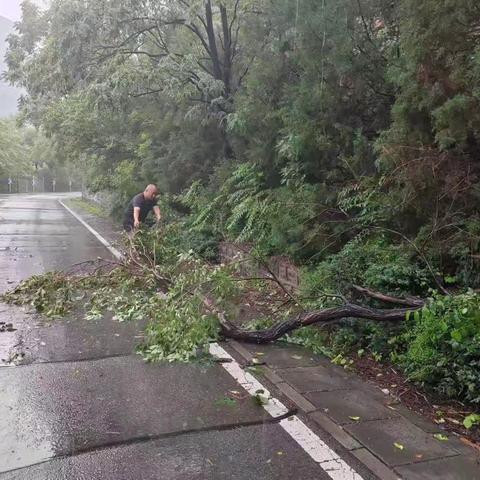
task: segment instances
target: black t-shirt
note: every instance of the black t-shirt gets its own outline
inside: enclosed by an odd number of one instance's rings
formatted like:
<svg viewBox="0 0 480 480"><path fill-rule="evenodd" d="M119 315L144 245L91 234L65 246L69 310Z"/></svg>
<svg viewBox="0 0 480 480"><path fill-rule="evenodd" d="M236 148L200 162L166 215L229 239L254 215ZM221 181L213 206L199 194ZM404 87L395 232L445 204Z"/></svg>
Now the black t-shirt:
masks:
<svg viewBox="0 0 480 480"><path fill-rule="evenodd" d="M153 208L157 203L157 199L149 200L145 199L143 192L136 195L129 203L125 212L124 224L131 225L133 226L134 222L133 212L135 207L140 208L139 218L140 222L144 222L148 214Z"/></svg>

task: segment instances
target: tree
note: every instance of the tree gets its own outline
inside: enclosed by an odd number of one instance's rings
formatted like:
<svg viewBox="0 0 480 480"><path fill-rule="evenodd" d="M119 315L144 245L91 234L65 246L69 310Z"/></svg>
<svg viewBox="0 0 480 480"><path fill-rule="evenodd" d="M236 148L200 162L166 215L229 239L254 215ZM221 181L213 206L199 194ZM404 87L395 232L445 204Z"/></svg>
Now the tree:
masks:
<svg viewBox="0 0 480 480"><path fill-rule="evenodd" d="M201 111L216 118L223 141L225 158L231 158L233 152L225 130L225 117L233 111L234 96L247 70L251 53L241 43L242 27L254 13L249 2L237 0L215 2L211 0L166 2L122 0L114 3L105 0L88 2L56 0L47 12L41 14L28 1L24 6L24 17L17 34L10 36L10 51L7 57L10 81L26 88L30 98L25 103L25 110L34 116L34 111L46 107L45 100L54 101L90 86L90 93L97 101L119 105L131 98L167 94L176 100L188 103L190 110ZM55 78L42 72L39 79L31 74L43 65L55 68ZM30 55L35 47L39 47L34 55ZM44 82L48 78L52 82L48 85Z"/></svg>
<svg viewBox="0 0 480 480"><path fill-rule="evenodd" d="M15 177L19 175L26 175L30 173L32 166L29 162L28 150L23 141L24 132L16 126L14 119L2 119L0 122L0 175L3 176Z"/></svg>
<svg viewBox="0 0 480 480"><path fill-rule="evenodd" d="M302 1L297 12L295 2L270 2L266 15L272 23L266 48L261 51L246 80L245 89L241 92L237 101L238 112L232 126L250 138L250 144L266 147L257 156L269 161L266 168L291 163L296 164L307 176L307 180L313 183L324 182L337 184L345 180L373 173L375 157L372 146L380 131L389 126L389 111L395 99L395 89L388 84L385 77L389 61L398 43L398 30L396 26L396 7L391 3L369 0L356 2L346 1L334 2Z"/></svg>

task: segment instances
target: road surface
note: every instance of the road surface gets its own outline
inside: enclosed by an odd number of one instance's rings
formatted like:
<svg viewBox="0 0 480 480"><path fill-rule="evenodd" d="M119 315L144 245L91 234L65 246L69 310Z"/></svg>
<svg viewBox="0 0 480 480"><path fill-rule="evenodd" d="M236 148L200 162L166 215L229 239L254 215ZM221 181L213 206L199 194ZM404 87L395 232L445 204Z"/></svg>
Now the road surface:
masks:
<svg viewBox="0 0 480 480"><path fill-rule="evenodd" d="M99 322L85 321L79 316L72 315L64 320L46 321L28 309L0 304L0 321L13 324L14 331L0 332L0 480L75 480L110 479L114 480L223 479L364 479L372 477L356 473L360 467L343 463L341 468L332 468L341 452L327 462L324 457L334 453L315 439L294 440L297 416L283 421L256 404L235 377L235 363L231 364L230 374L221 364L211 365L145 364L133 351L141 337L142 325L120 324L107 316ZM110 251L58 202L58 195L0 195L0 291L5 291L31 275L66 267L85 260L110 256ZM233 402L224 400L233 393L237 399Z"/></svg>

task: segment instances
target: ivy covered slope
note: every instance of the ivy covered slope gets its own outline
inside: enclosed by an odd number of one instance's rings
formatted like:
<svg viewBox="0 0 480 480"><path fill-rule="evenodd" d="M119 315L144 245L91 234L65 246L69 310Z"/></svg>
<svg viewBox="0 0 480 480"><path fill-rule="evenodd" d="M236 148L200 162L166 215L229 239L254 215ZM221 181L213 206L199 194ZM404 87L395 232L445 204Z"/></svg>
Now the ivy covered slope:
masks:
<svg viewBox="0 0 480 480"><path fill-rule="evenodd" d="M145 315L153 321L145 351L150 358L187 358L208 340L225 331L218 313L232 320L252 284L237 280L230 270L215 264L218 240L254 243L257 260L270 255L289 255L302 269L302 290L296 299L257 313L259 331L308 312L354 304L372 310L396 309L351 287L355 285L411 302L413 297L422 299L422 307L398 306L416 311L392 323L346 320L327 329L304 328L288 333L288 338L334 355L363 349L401 366L411 379L428 384L442 394L478 403L478 339L480 271L480 218L478 212L480 185L480 4L474 0L317 1L265 0L197 0L164 2L52 0L44 12L28 0L23 3L23 17L9 41L7 78L25 91L20 119L41 129L64 164L82 171L91 191L110 191L114 214L147 183L158 182L173 218L166 235L145 247L149 256L155 251L155 266L144 276L128 276L124 267L115 270L108 282L100 275L105 300L89 299L93 314L108 306L119 315ZM58 295L34 282L56 282L56 275L24 284L12 297L44 303L46 313L53 308ZM129 282L140 282L141 301L127 295ZM158 296L155 277L158 273L168 280ZM262 280L256 289L273 288L270 281ZM68 299L76 295L62 289Z"/></svg>

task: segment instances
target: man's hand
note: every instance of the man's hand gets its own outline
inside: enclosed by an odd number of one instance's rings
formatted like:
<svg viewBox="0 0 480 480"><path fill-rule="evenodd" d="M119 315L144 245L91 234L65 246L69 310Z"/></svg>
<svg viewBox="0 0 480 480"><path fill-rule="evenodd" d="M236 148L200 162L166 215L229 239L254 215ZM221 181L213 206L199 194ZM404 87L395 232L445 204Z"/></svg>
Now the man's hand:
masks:
<svg viewBox="0 0 480 480"><path fill-rule="evenodd" d="M161 213L160 209L158 205L156 205L153 207L153 211L156 219L156 224L158 225L160 223L161 219Z"/></svg>
<svg viewBox="0 0 480 480"><path fill-rule="evenodd" d="M134 207L133 215L134 219L134 224L133 222L134 228L134 229L138 229L138 228L140 225L140 208L138 207Z"/></svg>

